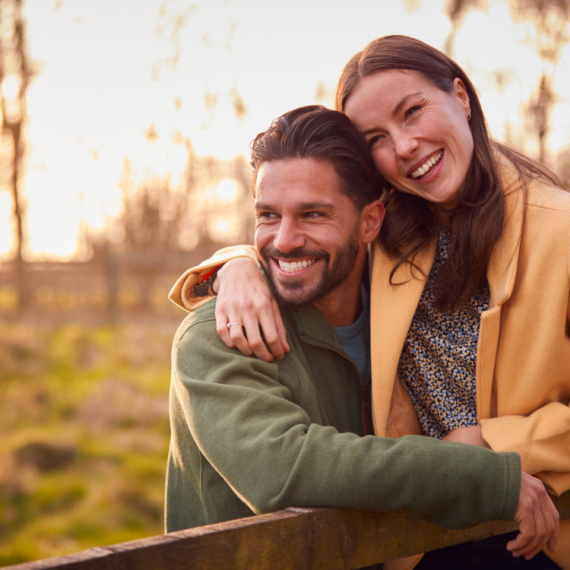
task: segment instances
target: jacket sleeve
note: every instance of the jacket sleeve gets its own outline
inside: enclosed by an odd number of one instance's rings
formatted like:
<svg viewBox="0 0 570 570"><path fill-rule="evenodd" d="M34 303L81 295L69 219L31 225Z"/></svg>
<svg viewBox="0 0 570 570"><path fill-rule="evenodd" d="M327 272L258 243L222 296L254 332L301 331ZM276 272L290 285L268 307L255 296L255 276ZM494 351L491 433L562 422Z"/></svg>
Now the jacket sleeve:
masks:
<svg viewBox="0 0 570 570"><path fill-rule="evenodd" d="M528 415L507 415L481 420L482 434L492 449L499 451L516 451L520 456L523 470L540 478L549 488L552 493L558 495L570 489L570 360L559 366L565 370L555 383L562 382L562 386L552 385L552 400ZM566 337L570 336L570 298L566 310Z"/></svg>
<svg viewBox="0 0 570 570"><path fill-rule="evenodd" d="M550 276L557 270L556 277L551 277L547 291L547 301L537 296L535 307L526 306L527 310L538 314L535 323L538 331L526 330L524 335L532 335L535 354L538 364L533 369L534 357L530 348L525 380L513 376L509 384L515 397L520 393L531 403L529 413L522 411L520 415L506 415L481 420L483 436L492 449L499 451L514 451L519 453L523 470L541 478L554 494L560 494L570 489L570 233L566 224L566 236L556 225L557 237L556 248L542 248L537 256L541 260L555 260L540 265L543 276L550 267ZM503 351L509 350L512 358L528 358L512 339L505 334ZM527 270L526 279L540 286L540 275L532 281L532 274ZM524 350L529 351L529 344L523 344Z"/></svg>
<svg viewBox="0 0 570 570"><path fill-rule="evenodd" d="M549 487L552 492L558 495L570 489L570 408L568 404L560 402L550 402L528 416L502 416L481 421L483 436L492 449L499 451L515 451L520 455L522 468L525 472L538 476Z"/></svg>
<svg viewBox="0 0 570 570"><path fill-rule="evenodd" d="M516 451L520 456L523 470L540 478L549 488L552 493L558 495L570 489L570 360L568 350L559 352L567 356L560 356L561 361L553 365L555 370L563 370L562 374L558 373L554 380L546 378L550 383L550 401L527 415L506 415L481 420L482 434L492 449L499 451ZM568 299L566 309L565 336L570 338L570 299ZM570 342L565 338L566 345Z"/></svg>
<svg viewBox="0 0 570 570"><path fill-rule="evenodd" d="M392 439L338 432L332 427L312 423L306 411L292 401L291 393L279 380L278 363L267 363L227 348L216 335L214 322L211 318L209 323L199 322L189 327L175 345L173 355L173 391L179 401L187 427L205 458L224 479L238 497L256 513L270 512L292 506L305 507L319 506L384 511L405 509L436 524L450 528L461 528L496 519L511 520L517 507L520 482L520 459L515 453L498 453L474 446L447 443L419 436Z"/></svg>
<svg viewBox="0 0 570 570"><path fill-rule="evenodd" d="M212 297L196 297L193 292L193 287L197 284L202 282L209 272L220 267L225 263L233 259L241 257L248 257L257 263L257 258L255 250L252 246L243 245L239 246L233 246L224 248L214 253L212 257L202 262L198 265L187 270L183 274L177 281L169 293L169 299L177 305L190 313Z"/></svg>

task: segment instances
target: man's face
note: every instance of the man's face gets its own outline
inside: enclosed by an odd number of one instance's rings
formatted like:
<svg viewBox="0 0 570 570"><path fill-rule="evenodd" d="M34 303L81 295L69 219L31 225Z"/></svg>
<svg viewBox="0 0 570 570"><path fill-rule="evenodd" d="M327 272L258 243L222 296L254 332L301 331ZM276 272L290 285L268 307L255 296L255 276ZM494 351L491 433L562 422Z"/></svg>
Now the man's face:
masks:
<svg viewBox="0 0 570 570"><path fill-rule="evenodd" d="M255 206L256 210L256 248L263 267L273 287L277 299L285 304L298 305L310 304L321 300L340 287L348 279L360 279L360 275L351 275L358 254L362 246L359 239L360 216L352 202L341 190L341 182L332 164L311 159L272 160L261 165L257 178Z"/></svg>

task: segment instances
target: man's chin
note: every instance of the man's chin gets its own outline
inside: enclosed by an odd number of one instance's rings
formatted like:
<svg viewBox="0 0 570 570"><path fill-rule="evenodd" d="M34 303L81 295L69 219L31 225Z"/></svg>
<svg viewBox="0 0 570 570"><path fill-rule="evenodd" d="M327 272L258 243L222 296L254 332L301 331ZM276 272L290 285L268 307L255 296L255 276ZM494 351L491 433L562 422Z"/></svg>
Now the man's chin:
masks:
<svg viewBox="0 0 570 570"><path fill-rule="evenodd" d="M308 290L300 284L297 286L290 286L286 287L272 281L272 287L274 295L279 304L291 306L301 306L309 304L315 301L315 290Z"/></svg>
<svg viewBox="0 0 570 570"><path fill-rule="evenodd" d="M279 304L283 305L294 306L300 306L308 304L313 301L312 300L311 296L304 293L300 291L296 292L288 290L283 291L283 290L274 288L274 293L275 297Z"/></svg>

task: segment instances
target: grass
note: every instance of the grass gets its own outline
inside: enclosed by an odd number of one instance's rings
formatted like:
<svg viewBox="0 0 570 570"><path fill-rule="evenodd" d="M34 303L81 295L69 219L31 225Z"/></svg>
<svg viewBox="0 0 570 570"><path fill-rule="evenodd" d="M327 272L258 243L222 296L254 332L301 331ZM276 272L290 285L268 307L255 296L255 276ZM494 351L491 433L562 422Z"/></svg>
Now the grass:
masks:
<svg viewBox="0 0 570 570"><path fill-rule="evenodd" d="M54 325L27 322L0 324L0 567L163 533L164 481L169 439L168 396L170 369L170 346L177 323L132 322L125 324L91 326L75 323Z"/></svg>

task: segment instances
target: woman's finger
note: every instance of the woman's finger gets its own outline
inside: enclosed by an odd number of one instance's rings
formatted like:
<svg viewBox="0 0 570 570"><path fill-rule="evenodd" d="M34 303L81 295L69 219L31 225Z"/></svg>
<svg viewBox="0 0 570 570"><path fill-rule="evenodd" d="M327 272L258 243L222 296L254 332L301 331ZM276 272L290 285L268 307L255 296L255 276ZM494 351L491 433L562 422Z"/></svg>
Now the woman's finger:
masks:
<svg viewBox="0 0 570 570"><path fill-rule="evenodd" d="M282 358L289 347L287 343L285 330L277 304L267 284L261 275L256 264L248 259L244 258L230 261L218 271L219 289L216 304L216 321L218 333L227 346L232 348L236 347L246 355L254 354L262 360L271 361L275 358ZM229 321L232 326L225 330Z"/></svg>

